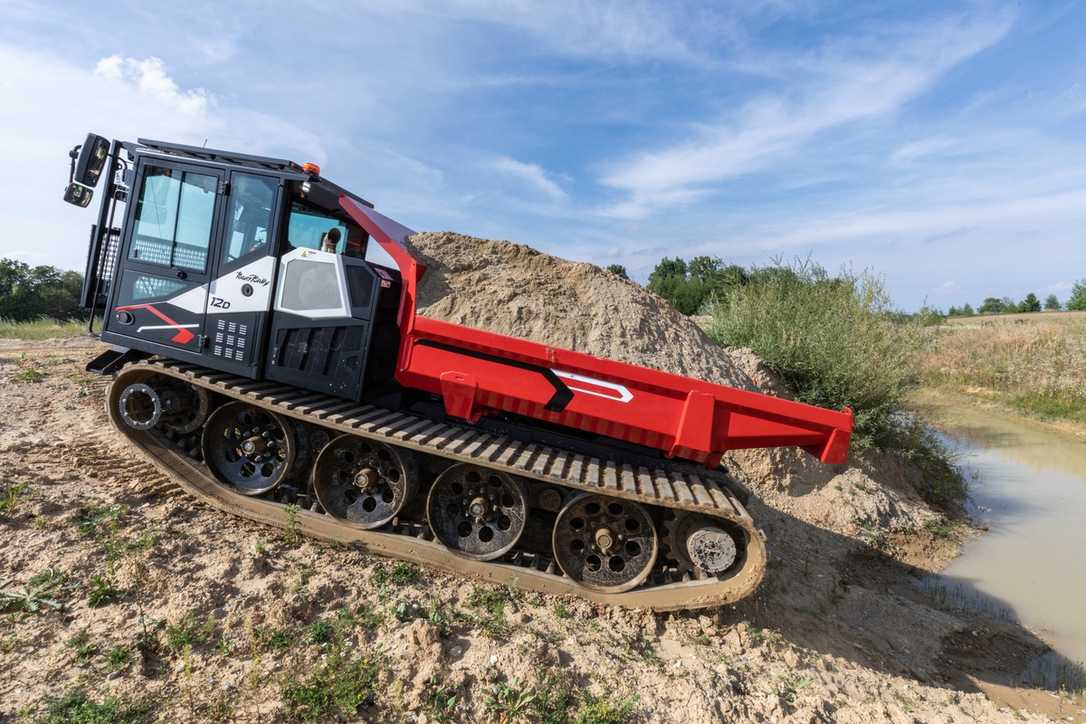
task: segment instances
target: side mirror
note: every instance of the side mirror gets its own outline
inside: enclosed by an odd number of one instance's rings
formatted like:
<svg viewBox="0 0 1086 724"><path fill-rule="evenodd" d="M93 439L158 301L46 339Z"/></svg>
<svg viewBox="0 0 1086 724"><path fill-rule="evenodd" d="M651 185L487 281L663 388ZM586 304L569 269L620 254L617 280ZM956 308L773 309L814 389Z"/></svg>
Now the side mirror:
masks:
<svg viewBox="0 0 1086 724"><path fill-rule="evenodd" d="M95 189L109 153L110 143L107 139L93 133L89 133L80 151L76 161L73 180L91 189Z"/></svg>
<svg viewBox="0 0 1086 724"><path fill-rule="evenodd" d="M65 202L84 208L90 204L93 196L93 189L75 182L71 182L66 188L63 198Z"/></svg>

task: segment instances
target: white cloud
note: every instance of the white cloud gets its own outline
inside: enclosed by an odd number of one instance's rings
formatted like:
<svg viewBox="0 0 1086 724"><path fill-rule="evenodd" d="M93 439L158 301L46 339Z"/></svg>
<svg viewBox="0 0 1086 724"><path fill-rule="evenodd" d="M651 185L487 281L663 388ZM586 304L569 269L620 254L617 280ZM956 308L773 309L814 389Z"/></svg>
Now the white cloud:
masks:
<svg viewBox="0 0 1086 724"><path fill-rule="evenodd" d="M909 163L914 161L944 154L956 148L959 144L957 140L944 136L933 136L906 143L896 149L891 155L891 160L898 163Z"/></svg>
<svg viewBox="0 0 1086 724"><path fill-rule="evenodd" d="M325 156L323 144L313 133L284 120L236 104L212 103L212 94L199 88L183 89L171 78L163 61L155 59L106 58L95 67L83 67L56 56L0 44L0 98L0 133L5 139L5 165L20 172L0 175L0 216L5 222L4 234L0 236L0 256L16 256L28 262L72 268L81 266L92 213L65 204L59 199L68 175L68 150L92 131L108 137L133 141L140 137L160 138L185 143L242 149L321 162Z"/></svg>
<svg viewBox="0 0 1086 724"><path fill-rule="evenodd" d="M562 201L568 197L567 193L554 181L550 178L542 167L533 163L525 163L509 157L502 156L493 161L492 166L495 170L519 180L554 201Z"/></svg>
<svg viewBox="0 0 1086 724"><path fill-rule="evenodd" d="M692 47L691 38L715 29L717 41L728 22L708 13L696 15L676 4L650 2L646 0L555 0L543 3L526 0L443 0L421 4L425 12L458 20L510 28L532 37L542 44L562 54L582 57L639 59L647 58L691 63L712 63L711 57ZM403 3L376 2L378 7L396 12L403 12Z"/></svg>
<svg viewBox="0 0 1086 724"><path fill-rule="evenodd" d="M201 115L207 111L212 101L209 93L203 87L182 91L177 84L168 74L162 60L153 56L145 59L123 58L118 54L99 60L94 70L94 74L110 81L127 85L135 88L180 113L191 115Z"/></svg>
<svg viewBox="0 0 1086 724"><path fill-rule="evenodd" d="M601 182L629 196L601 213L631 218L647 215L670 199L685 200L687 193L791 160L797 151L821 132L891 113L931 88L952 67L999 41L1011 26L1007 15L971 22L953 20L910 30L904 37L880 43L826 47L816 52L788 58L770 58L762 67L794 78L786 89L751 100L728 119L704 125L695 139L640 153L612 165Z"/></svg>

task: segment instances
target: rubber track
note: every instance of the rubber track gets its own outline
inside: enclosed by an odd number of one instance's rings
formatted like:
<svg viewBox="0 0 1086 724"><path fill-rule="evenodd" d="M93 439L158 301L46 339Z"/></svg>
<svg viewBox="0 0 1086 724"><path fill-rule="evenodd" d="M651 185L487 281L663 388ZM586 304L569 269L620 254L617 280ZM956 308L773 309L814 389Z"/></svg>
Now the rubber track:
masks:
<svg viewBox="0 0 1086 724"><path fill-rule="evenodd" d="M105 401L112 424L147 455L151 463L191 495L221 510L280 528L299 524L302 533L319 539L357 545L372 552L494 582L549 594L570 594L603 603L658 610L692 609L731 603L753 592L765 574L766 560L764 538L745 509L727 486L727 478L711 471L663 467L635 467L548 446L525 442L464 425L440 422L415 415L357 403L267 381L259 382L177 361L152 359L127 365L115 376ZM714 578L645 586L620 594L597 593L583 588L567 577L506 563L482 562L461 558L437 543L399 534L359 530L328 515L301 510L288 517L285 505L236 493L216 482L204 468L150 435L130 429L119 418L116 401L123 387L155 374L178 378L222 395L302 421L411 450L494 469L546 483L672 509L692 511L729 521L747 532L747 552L742 568L724 580Z"/></svg>

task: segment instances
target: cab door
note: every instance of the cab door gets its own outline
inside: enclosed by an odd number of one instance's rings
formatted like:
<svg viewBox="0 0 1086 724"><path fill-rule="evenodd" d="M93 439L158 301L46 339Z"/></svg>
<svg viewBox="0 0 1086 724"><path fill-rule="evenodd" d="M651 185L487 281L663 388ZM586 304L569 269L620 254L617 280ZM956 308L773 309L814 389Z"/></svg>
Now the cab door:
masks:
<svg viewBox="0 0 1086 724"><path fill-rule="evenodd" d="M271 307L276 265L275 240L279 231L281 197L284 192L280 177L247 170L230 170L228 175L213 276L209 286L205 332L207 339L205 352L210 366L252 377L257 377L263 356L263 345Z"/></svg>
<svg viewBox="0 0 1086 724"><path fill-rule="evenodd" d="M143 156L137 166L138 185L134 190L126 224L127 237L119 264L122 269L105 325L105 332L123 336L121 343L150 352L164 352L170 348L200 355L204 338L208 288L213 268L217 222L221 213L224 172L217 168Z"/></svg>

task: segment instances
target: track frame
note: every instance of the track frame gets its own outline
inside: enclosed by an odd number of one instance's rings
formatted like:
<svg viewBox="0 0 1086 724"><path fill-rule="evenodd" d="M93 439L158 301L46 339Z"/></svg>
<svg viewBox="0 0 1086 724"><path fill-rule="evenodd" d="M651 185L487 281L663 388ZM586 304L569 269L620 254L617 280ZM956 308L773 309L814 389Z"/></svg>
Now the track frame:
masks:
<svg viewBox="0 0 1086 724"><path fill-rule="evenodd" d="M111 423L167 477L199 500L225 512L278 528L298 526L303 534L324 541L352 545L369 552L408 561L442 571L547 594L574 595L599 603L662 611L701 608L732 603L752 593L765 575L767 558L764 537L741 502L733 495L727 476L712 470L695 471L686 465L635 466L487 432L475 427L352 402L271 382L260 382L171 360L153 359L128 364L118 372L105 399ZM655 506L701 513L740 528L746 536L746 555L739 569L728 576L646 586L622 593L602 593L583 587L568 577L510 563L475 561L460 556L435 541L390 532L361 530L328 515L304 510L289 513L286 506L273 501L241 495L219 484L207 470L150 433L126 427L117 410L117 399L125 386L159 375L176 378L218 394L333 431L367 437L403 449L495 469L533 481Z"/></svg>

